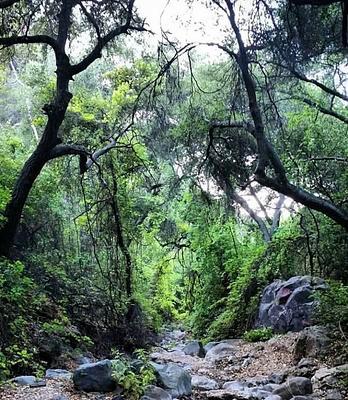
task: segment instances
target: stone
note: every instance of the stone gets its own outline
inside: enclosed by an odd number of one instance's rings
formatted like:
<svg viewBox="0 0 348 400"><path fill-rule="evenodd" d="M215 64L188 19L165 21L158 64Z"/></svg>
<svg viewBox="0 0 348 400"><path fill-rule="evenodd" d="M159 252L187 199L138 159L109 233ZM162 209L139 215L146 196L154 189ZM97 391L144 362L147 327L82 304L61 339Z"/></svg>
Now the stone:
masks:
<svg viewBox="0 0 348 400"><path fill-rule="evenodd" d="M215 390L219 388L219 387L218 383L214 380L204 376L194 375L192 377L192 387L201 390Z"/></svg>
<svg viewBox="0 0 348 400"><path fill-rule="evenodd" d="M273 394L278 395L284 400L290 400L293 396L311 394L313 390L311 380L307 378L301 377L291 377L283 384L273 391Z"/></svg>
<svg viewBox="0 0 348 400"><path fill-rule="evenodd" d="M309 358L303 358L298 362L297 367L300 368L310 368L315 366L316 364L316 363L313 359Z"/></svg>
<svg viewBox="0 0 348 400"><path fill-rule="evenodd" d="M255 381L249 380L247 381L237 380L235 381L226 382L222 387L223 393L228 393L233 396L232 399L262 399L266 397L272 393L266 391L261 388L257 386Z"/></svg>
<svg viewBox="0 0 348 400"><path fill-rule="evenodd" d="M73 375L73 381L76 389L81 390L88 392L108 392L113 391L116 387L116 383L112 377L112 362L109 360L103 360L96 363L90 363L82 365L76 369Z"/></svg>
<svg viewBox="0 0 348 400"><path fill-rule="evenodd" d="M290 389L290 391L293 396L296 395L302 395L311 394L313 390L311 380L307 378L303 377L294 377L288 379L287 383Z"/></svg>
<svg viewBox="0 0 348 400"><path fill-rule="evenodd" d="M45 374L45 378L50 379L58 378L61 379L66 379L68 380L72 378L72 373L66 370L62 369L48 369Z"/></svg>
<svg viewBox="0 0 348 400"><path fill-rule="evenodd" d="M95 362L94 361L92 358L84 356L79 356L75 358L77 365L81 365L91 363Z"/></svg>
<svg viewBox="0 0 348 400"><path fill-rule="evenodd" d="M213 341L212 342L208 342L204 347L205 353L206 353L215 346L221 342Z"/></svg>
<svg viewBox="0 0 348 400"><path fill-rule="evenodd" d="M264 399L267 400L282 400L282 398L278 395L274 395L272 394L268 396Z"/></svg>
<svg viewBox="0 0 348 400"><path fill-rule="evenodd" d="M299 361L303 358L310 358L308 357L316 358L324 356L328 352L330 345L331 341L328 335L328 328L321 326L310 326L312 327L305 328L300 334L296 342L294 350L294 357L295 361Z"/></svg>
<svg viewBox="0 0 348 400"><path fill-rule="evenodd" d="M268 384L267 384L263 386L263 390L265 390L271 392L272 392L278 388L279 388L280 385L278 384L270 383Z"/></svg>
<svg viewBox="0 0 348 400"><path fill-rule="evenodd" d="M286 379L286 375L283 373L279 374L275 373L272 373L269 377L269 382L272 383L279 384L277 385L284 383Z"/></svg>
<svg viewBox="0 0 348 400"><path fill-rule="evenodd" d="M206 361L214 362L219 361L224 358L226 358L235 354L236 348L231 344L222 342L213 347L206 353L205 358Z"/></svg>
<svg viewBox="0 0 348 400"><path fill-rule="evenodd" d="M298 395L300 396L295 396L290 399L292 400L311 400L311 397L307 396L306 396Z"/></svg>
<svg viewBox="0 0 348 400"><path fill-rule="evenodd" d="M231 381L223 384L222 389L232 391L244 391L250 387L251 385L243 381Z"/></svg>
<svg viewBox="0 0 348 400"><path fill-rule="evenodd" d="M256 399L262 400L266 398L273 393L263 390L264 389L254 388L252 389L250 389L250 394Z"/></svg>
<svg viewBox="0 0 348 400"><path fill-rule="evenodd" d="M182 368L177 365L178 364L171 363L163 365L159 364L152 363L155 369L160 385L174 397L180 397L190 395L192 391L191 378L190 374Z"/></svg>
<svg viewBox="0 0 348 400"><path fill-rule="evenodd" d="M323 367L317 370L312 378L313 389L315 393L319 395L321 399L330 400L340 400L346 398L346 393L347 388L343 387L344 383L348 381L348 364L343 365L330 368Z"/></svg>
<svg viewBox="0 0 348 400"><path fill-rule="evenodd" d="M234 392L231 392L227 391L220 389L222 390L215 390L206 392L205 397L206 399L217 400L247 400L252 399L251 395L243 394L244 395L239 395Z"/></svg>
<svg viewBox="0 0 348 400"><path fill-rule="evenodd" d="M259 309L256 327L262 327L260 326L270 327L276 332L284 333L290 331L300 331L306 327L311 325L312 321L312 316L316 303L313 298L313 295L316 290L322 290L327 287L325 283L322 279L308 276L296 276L284 281L277 280L266 287L263 292Z"/></svg>
<svg viewBox="0 0 348 400"><path fill-rule="evenodd" d="M201 342L197 341L192 341L185 345L185 346L182 350L186 355L195 356L202 358L204 358L205 355L205 351Z"/></svg>
<svg viewBox="0 0 348 400"><path fill-rule="evenodd" d="M171 400L172 396L167 392L164 389L151 385L149 386L148 386L140 400Z"/></svg>
<svg viewBox="0 0 348 400"><path fill-rule="evenodd" d="M13 379L13 383L14 382L18 385L25 386L29 386L33 387L38 386L44 386L46 385L45 381L41 380L40 380L34 376L18 376Z"/></svg>

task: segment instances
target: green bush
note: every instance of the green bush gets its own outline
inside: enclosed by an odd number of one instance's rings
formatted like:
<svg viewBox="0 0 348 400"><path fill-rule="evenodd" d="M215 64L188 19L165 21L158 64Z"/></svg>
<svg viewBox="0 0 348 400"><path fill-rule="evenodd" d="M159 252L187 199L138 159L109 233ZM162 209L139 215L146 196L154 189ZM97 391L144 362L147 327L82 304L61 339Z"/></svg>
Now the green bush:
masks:
<svg viewBox="0 0 348 400"><path fill-rule="evenodd" d="M113 353L113 377L118 384L123 387L125 398L132 400L138 400L144 394L146 387L154 383L155 381L155 372L149 361L147 354L142 350L138 350L134 353L139 363L139 368L134 368L129 360L123 354L116 350Z"/></svg>
<svg viewBox="0 0 348 400"><path fill-rule="evenodd" d="M339 282L331 281L329 284L329 289L321 292L317 292L315 296L318 301L318 306L316 310L315 317L317 322L324 325L333 325L343 332L348 332L348 286Z"/></svg>
<svg viewBox="0 0 348 400"><path fill-rule="evenodd" d="M256 329L248 331L244 333L243 338L245 341L250 342L266 341L270 339L273 335L273 332L271 328L268 328L264 327L262 328Z"/></svg>

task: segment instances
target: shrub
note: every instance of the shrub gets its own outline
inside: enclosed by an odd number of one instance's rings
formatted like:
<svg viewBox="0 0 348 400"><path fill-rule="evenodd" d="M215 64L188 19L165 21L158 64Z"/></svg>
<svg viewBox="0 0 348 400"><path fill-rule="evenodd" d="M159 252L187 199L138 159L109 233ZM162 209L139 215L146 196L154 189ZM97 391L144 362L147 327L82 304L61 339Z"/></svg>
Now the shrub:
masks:
<svg viewBox="0 0 348 400"><path fill-rule="evenodd" d="M314 295L318 301L318 306L315 315L316 321L321 324L328 325L326 324L334 325L342 331L346 333L348 332L348 286L339 282L331 281L328 290L318 292Z"/></svg>
<svg viewBox="0 0 348 400"><path fill-rule="evenodd" d="M128 359L117 350L113 352L113 377L117 383L123 387L125 398L132 400L138 400L144 393L147 386L155 382L155 373L153 368L149 362L149 359L146 353L142 350L135 351L134 353L139 361L139 368L133 366L129 359Z"/></svg>
<svg viewBox="0 0 348 400"><path fill-rule="evenodd" d="M243 338L245 341L250 342L266 341L270 339L273 335L273 332L271 328L268 328L264 327L262 328L256 329L248 331L244 333Z"/></svg>

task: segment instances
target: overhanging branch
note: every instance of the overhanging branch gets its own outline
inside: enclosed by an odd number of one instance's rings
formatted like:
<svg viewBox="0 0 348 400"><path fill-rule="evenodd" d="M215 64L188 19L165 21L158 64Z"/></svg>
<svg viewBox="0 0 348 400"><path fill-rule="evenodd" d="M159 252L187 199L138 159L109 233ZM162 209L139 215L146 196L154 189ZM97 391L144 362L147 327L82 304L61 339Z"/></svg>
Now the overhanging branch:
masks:
<svg viewBox="0 0 348 400"><path fill-rule="evenodd" d="M99 149L92 153L82 146L70 144L59 144L52 149L48 156L49 160L55 159L63 156L70 155L76 155L80 156L80 173L82 174L86 172L99 158L107 153L111 150L116 147L116 140L111 137L110 143L103 147L104 148Z"/></svg>
<svg viewBox="0 0 348 400"><path fill-rule="evenodd" d="M0 38L0 46L3 46L4 48L13 46L19 44L47 44L55 51L56 55L59 51L59 47L57 41L53 38L47 35L34 35L32 36L18 36L4 37Z"/></svg>

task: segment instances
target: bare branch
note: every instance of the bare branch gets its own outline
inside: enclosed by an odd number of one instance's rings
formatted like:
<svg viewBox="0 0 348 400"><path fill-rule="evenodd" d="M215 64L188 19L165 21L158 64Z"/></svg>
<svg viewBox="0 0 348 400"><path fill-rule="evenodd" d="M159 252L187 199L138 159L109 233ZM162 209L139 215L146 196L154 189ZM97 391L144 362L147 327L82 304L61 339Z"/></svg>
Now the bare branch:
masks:
<svg viewBox="0 0 348 400"><path fill-rule="evenodd" d="M281 64L277 64L278 66L286 69L294 76L302 81L310 83L320 88L321 89L325 92L329 94L339 98L345 101L348 101L348 96L345 95L339 92L334 89L330 88L322 83L315 79L309 78L302 73L293 68L292 67Z"/></svg>
<svg viewBox="0 0 348 400"><path fill-rule="evenodd" d="M329 115L347 124L348 124L348 117L343 116L343 115L322 106L318 103L312 100L305 98L299 98L297 99L312 107L317 109L319 111L324 114Z"/></svg>
<svg viewBox="0 0 348 400"><path fill-rule="evenodd" d="M146 28L142 26L136 26L132 25L133 11L134 4L135 0L130 0L128 9L128 13L126 23L110 31L109 33L102 37L98 37L97 43L93 49L82 61L75 65L71 66L71 72L73 76L83 71L92 63L97 59L101 57L101 53L104 47L111 41L122 34L126 34L130 31L146 31Z"/></svg>

